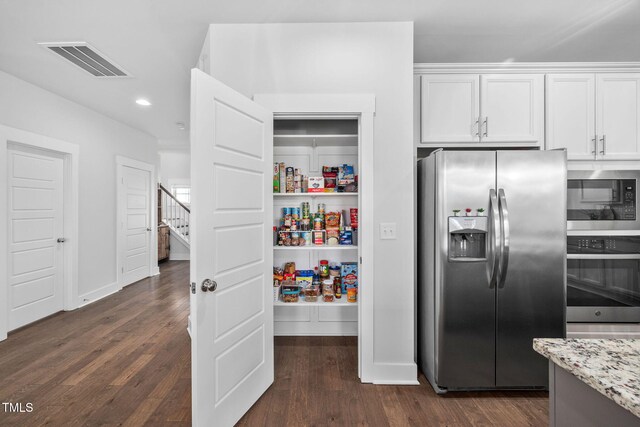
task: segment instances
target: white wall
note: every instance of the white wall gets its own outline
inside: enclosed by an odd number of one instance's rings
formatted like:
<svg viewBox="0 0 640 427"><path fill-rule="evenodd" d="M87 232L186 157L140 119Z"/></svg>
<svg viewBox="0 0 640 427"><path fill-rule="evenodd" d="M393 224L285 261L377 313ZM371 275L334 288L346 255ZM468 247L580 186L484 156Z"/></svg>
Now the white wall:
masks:
<svg viewBox="0 0 640 427"><path fill-rule="evenodd" d="M85 299L92 300L113 289L116 283L116 154L157 165L157 140L153 137L8 74L0 71L0 124L73 143L79 145L79 269L78 273L79 303L83 304ZM2 164L2 173L6 173L6 165Z"/></svg>
<svg viewBox="0 0 640 427"><path fill-rule="evenodd" d="M190 184L190 153L188 149L180 150L176 149L166 150L161 149L158 153L159 169L159 180L165 188L171 190L170 186L177 184Z"/></svg>
<svg viewBox="0 0 640 427"><path fill-rule="evenodd" d="M374 139L374 219L376 239L374 245L374 363L376 367L373 378L377 382L411 382L416 380L417 372L414 360L414 208L412 91L413 87L413 23L340 23L336 24L266 24L212 25L209 31L211 42L206 48L211 59L211 75L249 97L258 93L373 93L376 97L376 109ZM379 240L377 230L381 222L397 222L397 240Z"/></svg>

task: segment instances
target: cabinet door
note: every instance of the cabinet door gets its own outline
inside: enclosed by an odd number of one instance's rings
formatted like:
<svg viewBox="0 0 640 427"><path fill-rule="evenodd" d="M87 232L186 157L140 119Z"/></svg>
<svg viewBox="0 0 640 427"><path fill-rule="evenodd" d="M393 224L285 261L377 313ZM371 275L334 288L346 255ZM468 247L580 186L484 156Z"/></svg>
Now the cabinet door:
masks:
<svg viewBox="0 0 640 427"><path fill-rule="evenodd" d="M481 75L481 101L480 105L481 119L481 141L488 143L503 143L513 142L531 145L542 145L544 137L544 75L538 74Z"/></svg>
<svg viewBox="0 0 640 427"><path fill-rule="evenodd" d="M608 160L623 160L640 159L640 73L628 73L624 74L598 74L596 88L596 126L598 137L598 158Z"/></svg>
<svg viewBox="0 0 640 427"><path fill-rule="evenodd" d="M546 145L547 149L566 148L568 160L594 160L596 155L595 117L595 74L549 74L546 78Z"/></svg>
<svg viewBox="0 0 640 427"><path fill-rule="evenodd" d="M421 143L461 143L478 142L479 90L479 75L426 75L421 77Z"/></svg>

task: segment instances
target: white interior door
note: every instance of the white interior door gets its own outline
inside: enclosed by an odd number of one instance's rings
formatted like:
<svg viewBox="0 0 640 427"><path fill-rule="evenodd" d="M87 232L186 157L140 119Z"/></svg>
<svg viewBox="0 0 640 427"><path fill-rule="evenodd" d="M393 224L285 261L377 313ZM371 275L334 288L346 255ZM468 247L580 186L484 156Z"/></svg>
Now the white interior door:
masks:
<svg viewBox="0 0 640 427"><path fill-rule="evenodd" d="M192 159L191 248L191 281L196 284L191 300L192 364L192 410L194 425L230 426L237 422L274 380L272 282L272 156L273 115L262 107L195 68L191 76L191 155Z"/></svg>
<svg viewBox="0 0 640 427"><path fill-rule="evenodd" d="M121 247L119 252L121 259L121 286L128 285L151 275L151 222L150 201L151 197L150 184L150 175L149 171L123 165L121 171L122 182L121 180L120 203Z"/></svg>
<svg viewBox="0 0 640 427"><path fill-rule="evenodd" d="M9 327L10 331L59 311L63 310L63 243L57 240L64 238L63 221L63 211L64 203L63 184L64 160L44 151L18 148L10 148L8 152L8 237Z"/></svg>

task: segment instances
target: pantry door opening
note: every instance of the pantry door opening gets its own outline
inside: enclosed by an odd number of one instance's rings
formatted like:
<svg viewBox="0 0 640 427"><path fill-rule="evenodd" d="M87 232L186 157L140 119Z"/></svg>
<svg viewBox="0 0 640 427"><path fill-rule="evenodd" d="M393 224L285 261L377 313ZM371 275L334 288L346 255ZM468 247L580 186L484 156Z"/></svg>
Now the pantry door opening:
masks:
<svg viewBox="0 0 640 427"><path fill-rule="evenodd" d="M275 336L358 336L358 375L363 382L368 382L373 368L372 354L373 294L369 273L372 251L370 234L372 229L371 193L373 116L374 96L324 95L256 95L254 99L274 112L273 162L273 246L274 286L273 290L274 332Z"/></svg>

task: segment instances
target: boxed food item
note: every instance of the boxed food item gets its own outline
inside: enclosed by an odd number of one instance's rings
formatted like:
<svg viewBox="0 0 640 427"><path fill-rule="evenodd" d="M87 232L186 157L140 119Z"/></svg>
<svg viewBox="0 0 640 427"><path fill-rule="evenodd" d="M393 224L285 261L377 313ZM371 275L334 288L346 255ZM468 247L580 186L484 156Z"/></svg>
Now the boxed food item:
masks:
<svg viewBox="0 0 640 427"><path fill-rule="evenodd" d="M313 274L313 270L300 270L296 272L296 284L300 286L302 290L306 288L312 284Z"/></svg>
<svg viewBox="0 0 640 427"><path fill-rule="evenodd" d="M324 190L324 178L322 177L315 177L309 176L307 182L308 180L308 191L309 193L316 192L323 192Z"/></svg>
<svg viewBox="0 0 640 427"><path fill-rule="evenodd" d="M352 231L350 227L345 227L344 229L340 231L339 244L342 245L353 245L353 240Z"/></svg>
<svg viewBox="0 0 640 427"><path fill-rule="evenodd" d="M350 208L350 225L352 229L357 229L358 227L358 208Z"/></svg>
<svg viewBox="0 0 640 427"><path fill-rule="evenodd" d="M345 186L355 181L354 168L352 165L344 164L339 167L338 178L338 185Z"/></svg>
<svg viewBox="0 0 640 427"><path fill-rule="evenodd" d="M356 262L343 262L341 266L342 292L344 294L346 294L349 288L358 288L358 268Z"/></svg>
<svg viewBox="0 0 640 427"><path fill-rule="evenodd" d="M279 193L285 193L286 191L286 169L285 164L286 163L283 162L279 163Z"/></svg>
<svg viewBox="0 0 640 427"><path fill-rule="evenodd" d="M274 163L273 184L273 192L275 193L279 193L280 191L280 174L279 163L275 162L277 163Z"/></svg>
<svg viewBox="0 0 640 427"><path fill-rule="evenodd" d="M340 225L340 218L341 214L338 212L328 212L325 216L325 227L327 230L334 229L339 229Z"/></svg>
<svg viewBox="0 0 640 427"><path fill-rule="evenodd" d="M339 236L340 232L339 229L327 229L326 232L326 244L330 246L339 245Z"/></svg>
<svg viewBox="0 0 640 427"><path fill-rule="evenodd" d="M332 188L335 189L337 185L337 181L338 169L337 167L333 167L323 166L322 174L324 179L324 186L327 190Z"/></svg>
<svg viewBox="0 0 640 427"><path fill-rule="evenodd" d="M286 193L294 193L295 188L294 183L294 168L292 167L287 167L286 170Z"/></svg>

